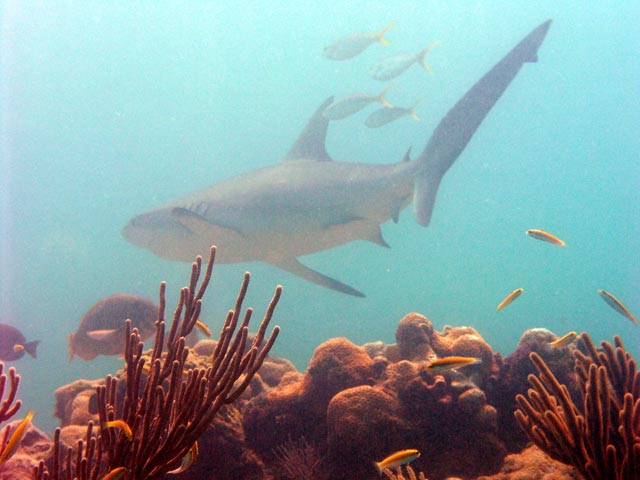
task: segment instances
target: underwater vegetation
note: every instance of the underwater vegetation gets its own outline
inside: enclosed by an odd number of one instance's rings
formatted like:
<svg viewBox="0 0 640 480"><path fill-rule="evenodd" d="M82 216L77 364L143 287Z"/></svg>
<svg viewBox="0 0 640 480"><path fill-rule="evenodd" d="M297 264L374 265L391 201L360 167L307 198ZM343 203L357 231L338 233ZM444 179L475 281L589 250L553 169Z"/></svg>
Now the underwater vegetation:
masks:
<svg viewBox="0 0 640 480"><path fill-rule="evenodd" d="M620 337L614 337L614 345L608 342L602 342L602 351L597 351L589 335L584 332L580 337L579 342L585 353L575 349L575 374L578 380L581 401L573 401L566 386L560 383L541 357L533 351L529 356L539 371L538 375L530 375L529 380L533 388L528 391L528 399L519 393L516 398L520 408L515 413L517 421L536 445L555 459L574 466L586 479L593 480L603 479L634 480L640 479L640 373L636 368L636 362L625 350Z"/></svg>
<svg viewBox="0 0 640 480"><path fill-rule="evenodd" d="M49 479L95 478L156 479L171 471L192 461L196 454L198 440L223 406L234 402L246 389L274 343L279 331L277 326L265 341L265 335L282 289L278 287L256 334L248 346L248 326L253 311L249 309L242 315L243 302L249 283L249 274L245 275L234 309L229 311L208 367L189 368L185 363L190 352L184 341L199 318L203 297L211 277L216 248L212 248L202 281L198 284L202 270L202 258L198 257L193 264L190 284L182 289L168 334L165 330L165 283L161 284L155 340L150 357L143 357L141 334L127 322L126 327L125 365L126 375L123 382L109 375L104 384L97 387L96 402L100 423L89 422L83 439L78 440L75 447L62 445L60 427L55 431L53 454L48 466L42 460L34 470L34 478L41 480Z"/></svg>

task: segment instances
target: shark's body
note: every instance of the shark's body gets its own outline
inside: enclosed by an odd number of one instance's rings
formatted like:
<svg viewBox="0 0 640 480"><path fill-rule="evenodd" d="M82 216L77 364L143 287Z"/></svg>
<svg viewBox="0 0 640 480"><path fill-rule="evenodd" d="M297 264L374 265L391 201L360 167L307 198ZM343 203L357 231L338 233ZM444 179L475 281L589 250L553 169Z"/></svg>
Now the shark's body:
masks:
<svg viewBox="0 0 640 480"><path fill-rule="evenodd" d="M407 155L400 163L381 165L332 161L324 148L328 122L321 112L334 100L330 98L321 105L282 162L228 179L132 218L123 230L124 237L136 245L147 248L160 257L173 260L192 261L195 255L204 255L212 244L219 246L216 261L223 263L260 261L271 264L325 287L356 296L363 295L351 287L302 265L297 257L335 247L356 240L367 240L385 246L379 226L390 219L397 221L398 213L413 200L414 215L420 224L426 226L430 220L438 187L443 176L460 154L484 118L525 62L536 62L538 49L550 25L549 20L535 29L467 92L440 122L422 153L413 161Z"/></svg>

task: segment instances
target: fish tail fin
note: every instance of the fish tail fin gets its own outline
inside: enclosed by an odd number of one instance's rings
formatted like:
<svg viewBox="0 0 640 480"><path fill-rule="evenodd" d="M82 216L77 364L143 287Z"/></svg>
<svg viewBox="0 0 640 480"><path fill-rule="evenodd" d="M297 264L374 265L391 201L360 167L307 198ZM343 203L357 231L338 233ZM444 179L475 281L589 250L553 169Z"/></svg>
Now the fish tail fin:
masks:
<svg viewBox="0 0 640 480"><path fill-rule="evenodd" d="M427 54L441 42L439 41L434 41L421 51L419 55L418 61L422 68L428 73L432 75L433 73L432 69L428 64L426 60Z"/></svg>
<svg viewBox="0 0 640 480"><path fill-rule="evenodd" d="M37 341L32 341L24 343L24 348L27 353L33 358L35 359L37 357L37 353L36 351L37 347L40 342L39 340L35 340Z"/></svg>
<svg viewBox="0 0 640 480"><path fill-rule="evenodd" d="M374 460L373 464L376 469L377 472L380 477L381 477L383 473L383 469L380 464L379 462L375 462Z"/></svg>
<svg viewBox="0 0 640 480"><path fill-rule="evenodd" d="M387 86L376 96L376 100L385 107L388 108L394 108L393 104L390 103L385 97L386 93L395 85L392 83Z"/></svg>
<svg viewBox="0 0 640 480"><path fill-rule="evenodd" d="M524 62L530 62L537 58L537 50L543 41L552 21L548 20L537 27L532 31L503 57L499 62L471 87L438 124L422 153L418 157L413 202L413 210L415 218L420 225L427 226L430 221L438 188L443 176L460 155L486 116L520 70Z"/></svg>
<svg viewBox="0 0 640 480"><path fill-rule="evenodd" d="M398 22L394 21L390 23L377 33L375 36L378 42L384 45L390 45L390 41L385 38L384 37L385 33L390 29Z"/></svg>
<svg viewBox="0 0 640 480"><path fill-rule="evenodd" d="M420 121L420 118L415 111L416 108L420 102L420 100L418 100L410 107L408 111L408 115L414 120L416 121Z"/></svg>

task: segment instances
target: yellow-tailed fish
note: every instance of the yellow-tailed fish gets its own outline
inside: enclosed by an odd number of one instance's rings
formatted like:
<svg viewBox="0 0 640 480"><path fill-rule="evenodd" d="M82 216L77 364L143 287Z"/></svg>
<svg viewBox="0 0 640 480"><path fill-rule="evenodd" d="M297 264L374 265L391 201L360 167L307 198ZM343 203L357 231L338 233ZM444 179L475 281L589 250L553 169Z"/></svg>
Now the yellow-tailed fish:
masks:
<svg viewBox="0 0 640 480"><path fill-rule="evenodd" d="M421 456L420 453L417 449L406 449L394 453L385 458L379 462L373 462L380 476L382 476L383 470L387 469L391 469L407 464Z"/></svg>
<svg viewBox="0 0 640 480"><path fill-rule="evenodd" d="M338 120L343 119L363 109L369 105L378 102L388 109L394 106L386 100L385 95L392 86L392 84L383 89L379 94L375 95L363 93L357 93L335 101L322 111L323 117L330 120Z"/></svg>
<svg viewBox="0 0 640 480"><path fill-rule="evenodd" d="M426 61L426 55L440 42L436 41L417 53L402 52L387 58L370 68L369 73L372 78L382 81L388 81L398 76L411 67L413 64L418 63L426 71L432 75L432 71Z"/></svg>
<svg viewBox="0 0 640 480"><path fill-rule="evenodd" d="M509 293L499 304L496 309L496 311L499 311L511 303L516 299L524 292L524 288L518 288Z"/></svg>
<svg viewBox="0 0 640 480"><path fill-rule="evenodd" d="M548 232L538 229L530 229L525 232L530 237L556 245L564 247L566 246L566 243L562 240L554 235Z"/></svg>
<svg viewBox="0 0 640 480"><path fill-rule="evenodd" d="M604 290L600 289L598 293L609 306L625 317L631 321L636 325L638 325L638 321L634 315L629 311L625 305L612 294Z"/></svg>
<svg viewBox="0 0 640 480"><path fill-rule="evenodd" d="M401 107L381 108L376 110L369 115L365 121L365 125L370 128L377 128L387 124L405 116L409 116L416 121L420 120L418 116L415 112L415 109L419 102L416 102L413 106L406 108Z"/></svg>
<svg viewBox="0 0 640 480"><path fill-rule="evenodd" d="M31 422L36 413L33 411L29 411L23 420L22 420L11 434L7 443L2 450L0 454L0 465L3 464L11 458L16 452L26 432L27 427Z"/></svg>
<svg viewBox="0 0 640 480"><path fill-rule="evenodd" d="M572 343L577 337L577 332L573 331L569 332L553 341L549 343L550 346L555 347L563 347L568 345Z"/></svg>
<svg viewBox="0 0 640 480"><path fill-rule="evenodd" d="M102 479L103 480L120 480L123 478L127 471L126 467L121 466L114 469L108 472Z"/></svg>
<svg viewBox="0 0 640 480"><path fill-rule="evenodd" d="M433 372L436 371L443 371L460 368L466 366L481 363L480 359L472 357L451 356L447 357L440 358L426 364L425 369Z"/></svg>
<svg viewBox="0 0 640 480"><path fill-rule="evenodd" d="M114 420L103 423L103 429L110 428L117 428L123 431L124 435L126 436L127 440L131 441L133 437L133 433L130 427L125 421L121 420Z"/></svg>
<svg viewBox="0 0 640 480"><path fill-rule="evenodd" d="M380 43L388 46L390 42L383 37L385 33L397 23L393 21L377 33L356 33L343 37L324 48L324 56L329 59L334 60L346 60L354 57L359 54L371 45L375 43Z"/></svg>
<svg viewBox="0 0 640 480"><path fill-rule="evenodd" d="M169 474L177 474L182 473L190 468L190 467L196 459L199 452L199 448L197 440L191 447L187 453L183 458L180 466L177 468L166 473Z"/></svg>
<svg viewBox="0 0 640 480"><path fill-rule="evenodd" d="M195 327L199 329L205 336L210 337L211 337L211 331L207 325L203 322L201 320L197 320L195 324Z"/></svg>

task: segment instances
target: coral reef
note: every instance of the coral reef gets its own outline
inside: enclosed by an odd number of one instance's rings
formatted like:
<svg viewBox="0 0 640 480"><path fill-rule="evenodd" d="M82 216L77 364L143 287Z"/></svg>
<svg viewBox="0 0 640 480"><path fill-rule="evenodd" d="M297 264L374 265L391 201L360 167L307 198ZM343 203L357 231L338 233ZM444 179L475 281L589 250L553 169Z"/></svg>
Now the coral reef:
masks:
<svg viewBox="0 0 640 480"><path fill-rule="evenodd" d="M532 386L528 393L528 399L521 395L516 396L520 408L516 413L516 420L534 443L553 458L576 467L584 477L590 480L608 479L640 480L640 373L633 358L625 350L620 337L614 337L614 345L602 341L602 350L598 351L588 335L584 332L578 341L585 353L575 351L575 372L578 378L581 392L581 401L573 400L566 386L561 384L540 356L534 352L529 355L540 374L528 376Z"/></svg>
<svg viewBox="0 0 640 480"><path fill-rule="evenodd" d="M528 376L536 371L535 367L529 357L532 352L538 354L555 374L561 383L565 384L573 396L578 395L577 378L573 370L574 361L571 352L575 350L575 346L552 347L551 342L557 338L551 331L541 328L535 328L527 330L523 333L515 350L503 359L499 354L495 355L498 370L490 375L484 387L489 403L498 409L498 435L508 448L510 452L518 452L528 444L529 439L516 422L514 413L518 406L515 399L517 394L525 393L529 387Z"/></svg>
<svg viewBox="0 0 640 480"><path fill-rule="evenodd" d="M331 478L349 480L371 478L376 474L371 462L401 448L418 448L423 455L414 463L430 477L441 478L451 474L470 476L497 471L507 450L496 436L497 416L480 387L497 370L490 347L474 329L467 327L445 328L443 332L436 332L428 318L412 312L400 320L396 333L397 344L385 345L379 342L359 347L344 339L331 339L317 348L304 375L300 377L285 377L279 386L250 401L244 411L244 425L248 445L270 465L275 459L270 446L283 444L290 438L304 438L313 443L333 471ZM451 355L476 356L483 359L482 363L467 367L460 371L429 372L423 367L427 362L437 358Z"/></svg>
<svg viewBox="0 0 640 480"><path fill-rule="evenodd" d="M60 428L55 431L53 455L48 466L42 461L34 470L34 476L39 479L48 478L48 469L55 478L99 478L120 471L127 480L154 480L179 466L192 447L209 428L213 419L223 406L231 404L246 390L276 339L279 330L277 326L265 342L265 334L282 290L278 287L256 335L247 350L248 328L253 309L248 309L241 318L242 306L249 282L249 274L245 274L234 309L229 311L221 333L206 367L191 367L187 362L190 350L185 341L199 317L203 297L210 279L215 257L213 247L204 276L198 288L202 265L200 256L193 264L190 285L182 289L168 335L165 330L165 283L161 284L154 346L150 354L144 355L140 333L126 321L125 371L124 378L108 376L103 385L96 386L96 404L99 420L97 428L89 420L85 436L77 441L77 448L63 445Z"/></svg>
<svg viewBox="0 0 640 480"><path fill-rule="evenodd" d="M493 475L487 476L481 476L476 480L580 480L582 477L576 469L561 462L552 459L535 445L531 445L520 452L511 454L505 457L503 464L499 472Z"/></svg>

